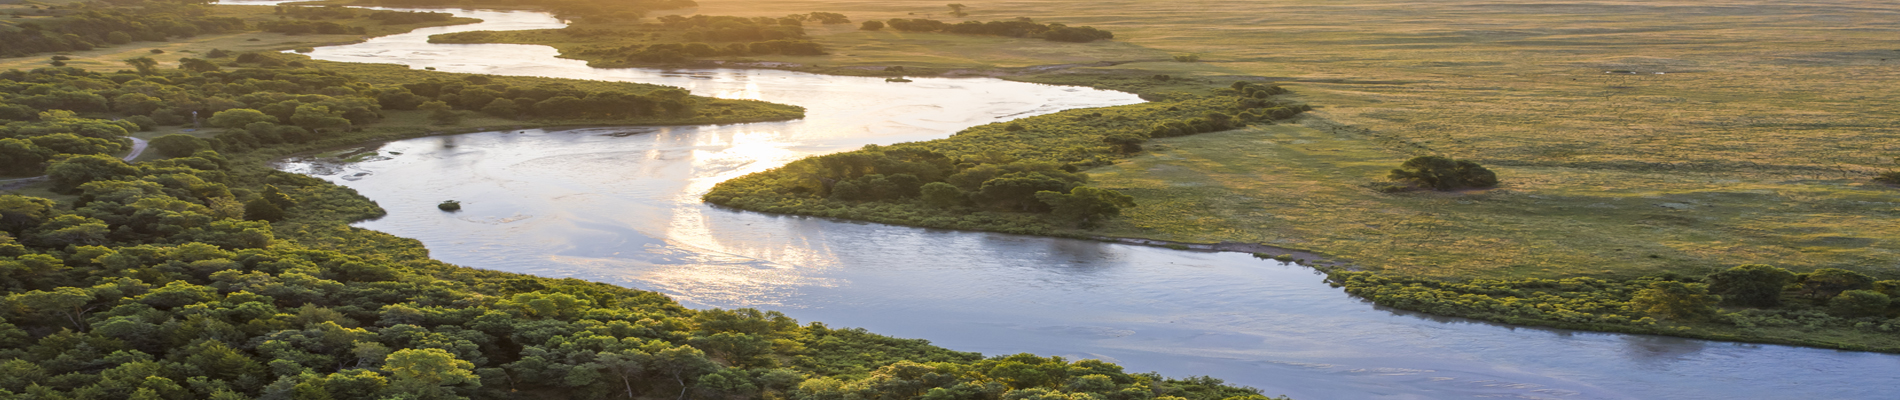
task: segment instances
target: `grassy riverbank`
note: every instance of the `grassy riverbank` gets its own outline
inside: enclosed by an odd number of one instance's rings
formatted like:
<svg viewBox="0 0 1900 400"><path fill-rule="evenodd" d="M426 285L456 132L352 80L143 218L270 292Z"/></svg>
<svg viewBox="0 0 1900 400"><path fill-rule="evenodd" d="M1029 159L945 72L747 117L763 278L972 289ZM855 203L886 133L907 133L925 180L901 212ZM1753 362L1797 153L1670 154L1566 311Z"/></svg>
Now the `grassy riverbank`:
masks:
<svg viewBox="0 0 1900 400"><path fill-rule="evenodd" d="M1668 271L1699 275L1737 264L1770 263L1804 271L1835 266L1893 278L1900 233L1891 223L1899 193L1869 178L1895 167L1899 132L1881 122L1896 102L1894 80L1873 78L1900 60L1885 38L1897 33L1870 16L1900 12L1889 5L1859 1L1817 1L1703 6L1693 2L1556 4L1503 7L1471 2L1396 5L1388 1L1362 0L1318 6L1263 3L1124 1L1081 4L1041 1L972 5L968 19L1043 16L1115 30L1118 42L1142 49L1078 59L1019 52L1033 61L1016 61L911 38L886 38L879 46L852 49L861 33L813 31L813 38L835 54L806 62L827 65L909 65L891 59L956 56L971 60L965 68L1114 61L1126 64L1069 69L1081 73L1130 70L1191 76L1269 75L1318 108L1300 123L1155 141L1152 152L1091 172L1103 186L1130 188L1140 206L1103 230L1104 234L1197 242L1242 241L1311 249L1392 273L1443 279L1588 276L1625 278ZM1499 189L1455 194L1383 194L1368 187L1409 156L1435 154L1478 161L1497 170L1505 182ZM697 13L773 15L804 10L851 10L856 19L923 16L950 19L936 3L815 0L752 5L706 1ZM1201 63L1160 62L1156 54L1200 54Z"/></svg>

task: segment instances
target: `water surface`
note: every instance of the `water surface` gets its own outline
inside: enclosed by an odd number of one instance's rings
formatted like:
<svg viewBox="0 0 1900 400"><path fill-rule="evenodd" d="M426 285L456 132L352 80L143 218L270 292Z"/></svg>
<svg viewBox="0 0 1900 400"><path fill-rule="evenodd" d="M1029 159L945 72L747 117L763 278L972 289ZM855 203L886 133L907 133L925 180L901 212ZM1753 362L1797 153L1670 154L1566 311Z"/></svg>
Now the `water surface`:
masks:
<svg viewBox="0 0 1900 400"><path fill-rule="evenodd" d="M386 158L319 175L356 189L389 210L390 216L358 225L420 240L441 260L463 265L556 277L573 277L665 292L690 307L754 307L779 310L799 319L929 340L949 348L995 355L1022 352L1116 361L1135 371L1159 371L1170 376L1209 375L1302 399L1367 398L1413 399L1486 397L1583 399L1724 398L1889 398L1900 385L1900 356L1880 354L1516 327L1384 310L1327 287L1312 270L1237 254L1201 253L1061 239L922 229L716 209L697 200L715 182L808 156L879 144L939 138L969 126L1076 108L1129 104L1140 100L1129 94L981 79L917 79L913 84L776 71L593 69L538 45L427 45L428 34L467 30L551 28L562 24L539 12L454 11L488 21L478 25L431 28L354 45L319 48L311 56L326 60L394 63L448 71L643 82L679 86L701 95L765 100L808 107L808 118L799 121L691 127L632 127L488 132L397 141L379 147ZM463 212L443 213L434 204L451 198L463 201ZM290 162L288 170L316 172L310 164Z"/></svg>

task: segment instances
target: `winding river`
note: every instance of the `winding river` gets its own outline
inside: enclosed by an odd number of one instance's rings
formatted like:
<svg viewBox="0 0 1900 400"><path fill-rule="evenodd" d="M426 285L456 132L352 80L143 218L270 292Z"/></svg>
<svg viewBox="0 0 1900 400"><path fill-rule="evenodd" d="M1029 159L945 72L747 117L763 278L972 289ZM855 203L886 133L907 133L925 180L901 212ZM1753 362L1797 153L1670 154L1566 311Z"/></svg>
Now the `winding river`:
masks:
<svg viewBox="0 0 1900 400"><path fill-rule="evenodd" d="M717 182L809 155L943 136L969 126L1076 108L1138 103L1129 94L981 79L920 78L910 83L765 70L594 69L537 45L428 45L427 35L457 31L555 28L563 24L543 13L454 10L487 22L380 37L361 44L319 48L309 55L325 60L403 64L446 71L642 82L684 87L699 95L766 100L808 107L808 117L800 121L688 127L631 127L487 132L413 139L379 145L379 158L333 170L290 159L282 168L313 174L356 189L390 211L387 217L358 225L420 240L441 260L462 265L555 277L572 277L664 292L691 307L758 307L837 327L850 326L992 355L1022 352L1110 360L1136 371L1158 371L1169 376L1208 375L1301 399L1550 398L1554 399L1891 398L1900 385L1899 355L1508 326L1383 309L1330 288L1310 269L1228 253L1204 253L1051 238L935 230L725 210L703 205L697 197ZM444 214L434 204L445 199L463 200L464 211Z"/></svg>

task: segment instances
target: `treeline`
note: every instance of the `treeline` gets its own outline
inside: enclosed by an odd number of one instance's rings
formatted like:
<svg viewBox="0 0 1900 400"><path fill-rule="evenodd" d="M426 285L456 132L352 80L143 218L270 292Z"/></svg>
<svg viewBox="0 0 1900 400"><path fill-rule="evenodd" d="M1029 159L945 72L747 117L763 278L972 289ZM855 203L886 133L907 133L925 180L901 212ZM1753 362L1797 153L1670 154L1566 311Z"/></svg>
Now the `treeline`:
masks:
<svg viewBox="0 0 1900 400"><path fill-rule="evenodd" d="M1660 334L1726 340L1780 343L1900 353L1900 334L1900 317L1900 280L1879 280L1854 271L1826 268L1800 274L1768 265L1743 265L1703 277L1688 277L1670 274L1625 280L1588 278L1443 281L1369 272L1328 271L1329 280L1346 291L1384 306L1443 315L1522 324L1605 331ZM1849 336L1827 334L1839 330L1860 330L1880 334Z"/></svg>
<svg viewBox="0 0 1900 400"><path fill-rule="evenodd" d="M681 63L708 57L766 55L826 55L824 46L809 40L801 25L807 21L826 23L838 20L849 21L839 14L815 12L808 14L796 14L782 18L693 15L689 17L675 15L663 16L654 23L632 24L616 29L572 27L551 31L565 36L586 38L609 37L617 40L642 39L637 43L613 47L593 47L574 50L578 55L590 58L642 63ZM431 43L491 43L526 36L534 42L541 38L532 33L476 31L435 35L430 38Z"/></svg>
<svg viewBox="0 0 1900 400"><path fill-rule="evenodd" d="M927 19L909 19L896 18L886 21L868 21L860 28L866 30L880 30L885 27L906 32L936 32L960 34L998 36L1025 38L1040 38L1053 41L1082 43L1115 38L1112 32L1087 26L1073 27L1058 23L1042 24L1025 17L1009 21L991 21L987 22L969 21L953 24Z"/></svg>
<svg viewBox="0 0 1900 400"><path fill-rule="evenodd" d="M294 6L280 5L275 7L275 13L286 18L275 21L265 21L257 24L257 28L262 31L292 35L309 34L367 34L368 29L360 26L350 26L325 20L347 20L359 18L378 21L381 25L394 25L428 23L447 21L454 18L451 13L372 10L339 6Z"/></svg>
<svg viewBox="0 0 1900 400"><path fill-rule="evenodd" d="M248 147L264 144L309 142L333 133L380 120L383 115L375 94L393 89L378 89L338 73L288 67L293 63L279 60L282 55L249 53L232 56L227 52L214 51L207 54L226 56L221 58L180 60L184 69L158 69L148 60L129 62L139 70L102 73L67 67L56 67L0 72L0 112L22 127L20 132L30 132L32 126L64 124L73 113L108 114L124 118L115 124L147 131L158 125L183 125L195 120L218 123L217 114L235 115L237 109L257 116L244 122L261 125L238 125L210 140L211 148ZM58 150L22 146L0 149L7 156L0 159L0 167L19 173L30 173L37 169L34 159L20 154ZM242 68L225 72L223 65Z"/></svg>
<svg viewBox="0 0 1900 400"><path fill-rule="evenodd" d="M140 7L108 7L79 3L66 5L73 12L55 18L17 24L18 30L0 31L0 53L0 57L16 57L48 52L86 51L95 48L138 41L165 41L171 38L187 38L202 34L239 32L249 29L243 21L236 18L207 16L209 6L177 2L146 1L138 3Z"/></svg>
<svg viewBox="0 0 1900 400"><path fill-rule="evenodd" d="M128 132L195 123L222 130L213 137L188 141L184 148L239 151L277 144L311 143L343 136L384 119L385 110L428 110L436 124L454 124L473 112L509 119L609 120L649 119L676 120L699 116L702 102L682 89L662 87L643 93L609 90L583 90L561 84L511 85L476 76L456 81L437 79L401 84L370 84L348 74L305 68L296 56L273 53L233 53L215 50L206 53L207 59L182 58L179 69L160 69L147 58L127 62L139 70L99 73L64 66L0 72L0 118L13 121L0 127L0 174L37 175L49 162L68 155L111 154L123 151ZM76 115L117 116L119 121L95 122ZM721 107L714 115L732 115L734 109ZM189 149L173 155L189 155Z"/></svg>
<svg viewBox="0 0 1900 400"><path fill-rule="evenodd" d="M663 88L644 94L636 94L618 91L588 91L559 85L517 86L492 82L485 77L474 76L458 81L436 80L406 84L380 90L376 99L385 108L400 110L428 109L434 103L457 110L468 110L504 118L586 118L691 117L697 114L698 101L683 89Z"/></svg>
<svg viewBox="0 0 1900 400"><path fill-rule="evenodd" d="M863 150L812 157L717 184L703 199L714 204L759 211L857 219L900 224L1019 233L1046 233L1061 225L1089 226L1134 205L1129 197L1111 190L1087 186L1087 176L1076 171L1107 164L1143 149L1140 145L1158 131L1174 132L1172 127L1180 123L1198 129L1222 130L1294 115L1306 106L1254 97L1265 85L1236 84L1251 91L1223 89L1210 96L1179 95L1170 100L1124 106L1071 111L970 128L945 139L880 146L866 146Z"/></svg>
<svg viewBox="0 0 1900 400"><path fill-rule="evenodd" d="M276 14L294 18L310 20L366 18L379 21L385 25L397 25L447 21L453 19L453 14L442 12L418 12L379 10L374 10L333 5L323 6L307 6L279 5L274 8Z"/></svg>
<svg viewBox="0 0 1900 400"><path fill-rule="evenodd" d="M545 8L565 19L593 22L628 22L640 19L649 11L678 9L696 7L697 3L692 0L516 0L503 2L499 1L476 1L472 3L466 0L358 0L357 4L397 7L462 7L480 5L496 5L508 7L534 7Z"/></svg>

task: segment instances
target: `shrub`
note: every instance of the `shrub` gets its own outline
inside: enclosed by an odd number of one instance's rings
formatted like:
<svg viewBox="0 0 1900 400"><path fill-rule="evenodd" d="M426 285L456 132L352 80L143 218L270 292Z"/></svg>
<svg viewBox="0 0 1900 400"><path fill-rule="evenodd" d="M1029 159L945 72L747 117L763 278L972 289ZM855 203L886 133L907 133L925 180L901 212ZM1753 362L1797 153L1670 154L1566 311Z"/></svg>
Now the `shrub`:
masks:
<svg viewBox="0 0 1900 400"><path fill-rule="evenodd" d="M884 22L872 20L874 21L866 21L861 24L860 30L871 31L879 31L885 27Z"/></svg>
<svg viewBox="0 0 1900 400"><path fill-rule="evenodd" d="M1661 318L1682 320L1699 318L1711 314L1714 310L1713 306L1717 299L1709 295L1706 286L1702 284L1667 281L1652 282L1649 288L1637 292L1630 300L1630 309Z"/></svg>
<svg viewBox="0 0 1900 400"><path fill-rule="evenodd" d="M1784 287L1795 280L1796 275L1784 269L1767 265L1754 264L1739 266L1710 275L1710 292L1723 296L1723 304L1757 307L1773 307L1780 304L1780 298Z"/></svg>
<svg viewBox="0 0 1900 400"><path fill-rule="evenodd" d="M1798 275L1798 282L1801 286L1801 294L1811 298L1828 299L1846 291L1872 289L1875 281L1872 277L1857 272L1834 268L1823 268L1808 274Z"/></svg>
<svg viewBox="0 0 1900 400"><path fill-rule="evenodd" d="M154 139L150 142L151 146L161 154L170 157L182 157L189 156L198 151L211 149L207 141L193 136L181 134L171 134Z"/></svg>
<svg viewBox="0 0 1900 400"><path fill-rule="evenodd" d="M1829 313L1846 318L1854 318L1884 315L1891 301L1890 297L1882 293L1869 290L1849 290L1843 292L1829 301Z"/></svg>
<svg viewBox="0 0 1900 400"><path fill-rule="evenodd" d="M1173 60L1177 62L1197 62L1200 60L1200 56L1196 54L1184 54L1182 55L1176 55L1172 56Z"/></svg>
<svg viewBox="0 0 1900 400"><path fill-rule="evenodd" d="M1889 171L1881 174L1874 178L1875 181L1884 183L1900 185L1900 171Z"/></svg>
<svg viewBox="0 0 1900 400"><path fill-rule="evenodd" d="M445 211L457 211L462 208L460 203L456 200L448 200L438 204L438 209Z"/></svg>
<svg viewBox="0 0 1900 400"><path fill-rule="evenodd" d="M1388 178L1394 181L1410 183L1422 187L1443 191L1470 188L1483 188L1496 186L1499 182L1495 173L1474 162L1437 156L1419 156L1402 163L1401 168L1392 170Z"/></svg>

